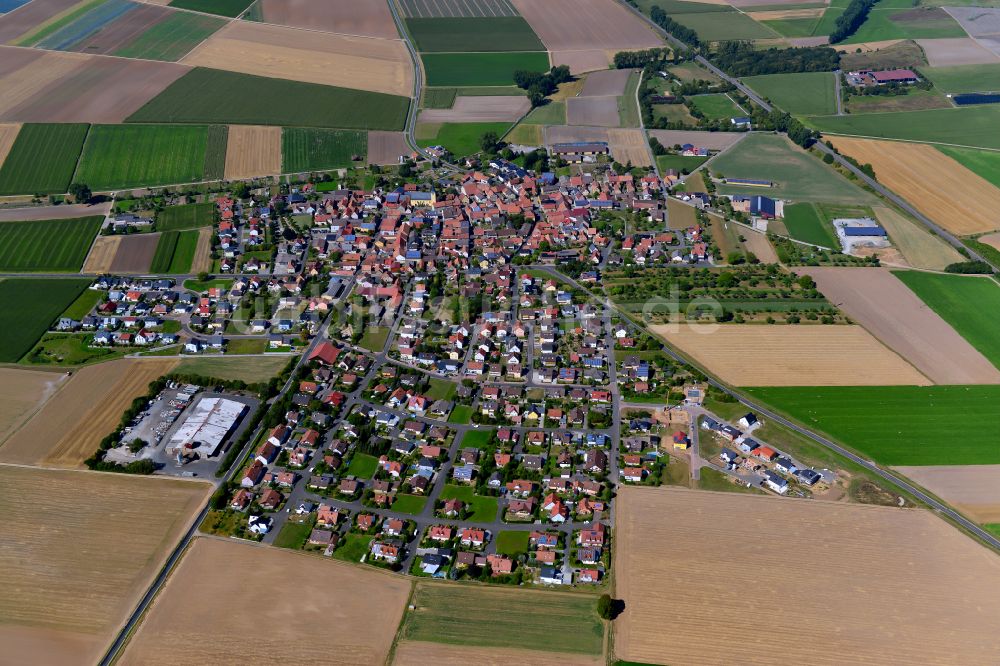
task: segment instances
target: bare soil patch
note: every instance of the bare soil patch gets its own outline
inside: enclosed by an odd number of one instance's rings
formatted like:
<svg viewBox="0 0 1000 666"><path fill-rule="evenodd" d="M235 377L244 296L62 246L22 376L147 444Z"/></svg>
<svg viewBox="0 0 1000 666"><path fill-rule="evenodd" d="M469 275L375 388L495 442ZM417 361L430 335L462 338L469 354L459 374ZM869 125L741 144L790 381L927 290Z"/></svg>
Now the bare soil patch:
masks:
<svg viewBox="0 0 1000 666"><path fill-rule="evenodd" d="M119 273L148 273L160 238L161 233L148 233L122 237L116 253L110 267L110 272Z"/></svg>
<svg viewBox="0 0 1000 666"><path fill-rule="evenodd" d="M407 96L412 93L413 77L412 63L403 42L334 34L235 20L217 32L182 59L184 63L251 74Z"/></svg>
<svg viewBox="0 0 1000 666"><path fill-rule="evenodd" d="M611 63L606 50L602 49L589 49L585 50L564 50L551 52L551 59L554 66L566 65L570 67L570 71L575 75L593 71L606 69Z"/></svg>
<svg viewBox="0 0 1000 666"><path fill-rule="evenodd" d="M780 20L814 18L820 17L825 12L824 8L808 8L804 9L769 10L747 13L751 18L757 21Z"/></svg>
<svg viewBox="0 0 1000 666"><path fill-rule="evenodd" d="M282 157L281 148L282 127L231 125L229 129L224 172L225 179L242 179L257 176L280 174L281 170Z"/></svg>
<svg viewBox="0 0 1000 666"><path fill-rule="evenodd" d="M949 325L928 307L907 287L885 268L808 267L796 269L797 273L810 275L816 280L819 290L853 320L863 326L877 338L908 361L929 379L938 384L1000 384L1000 372Z"/></svg>
<svg viewBox="0 0 1000 666"><path fill-rule="evenodd" d="M547 144L581 142L587 142L591 141L604 142L608 142L608 132L607 128L599 127L576 127L561 125L555 126L547 126L545 129L545 140Z"/></svg>
<svg viewBox="0 0 1000 666"><path fill-rule="evenodd" d="M12 41L28 32L38 25L75 5L80 0L33 0L10 12L0 16L0 43L6 43Z"/></svg>
<svg viewBox="0 0 1000 666"><path fill-rule="evenodd" d="M983 46L973 38L959 38L926 39L916 40L923 50L929 64L934 67L941 67L976 64L991 64L1000 63L1000 56Z"/></svg>
<svg viewBox="0 0 1000 666"><path fill-rule="evenodd" d="M668 227L672 230L684 230L696 225L698 221L695 207L682 202L674 198L667 199L668 223Z"/></svg>
<svg viewBox="0 0 1000 666"><path fill-rule="evenodd" d="M506 96L457 96L451 109L425 109L420 112L420 122L433 123L460 122L515 122L530 110L531 106L527 97L516 95Z"/></svg>
<svg viewBox="0 0 1000 666"><path fill-rule="evenodd" d="M0 124L0 165L2 165L10 151L14 143L21 128L21 124L17 123Z"/></svg>
<svg viewBox="0 0 1000 666"><path fill-rule="evenodd" d="M65 204L53 206L36 206L25 208L6 208L0 209L0 222L63 219L69 219L94 215L106 215L110 211L111 201L98 204Z"/></svg>
<svg viewBox="0 0 1000 666"><path fill-rule="evenodd" d="M72 50L84 53L103 54L109 54L129 43L150 28L164 20L176 11L162 6L143 4L133 10L127 12L116 20L102 28L89 38L73 46Z"/></svg>
<svg viewBox="0 0 1000 666"><path fill-rule="evenodd" d="M993 234L988 234L978 237L977 240L982 243L989 245L999 250L1000 250L1000 233L991 233Z"/></svg>
<svg viewBox="0 0 1000 666"><path fill-rule="evenodd" d="M718 132L675 130L649 130L650 136L655 137L664 146L670 148L676 145L692 144L696 146L719 151L725 150L744 138L745 134L734 132Z"/></svg>
<svg viewBox="0 0 1000 666"><path fill-rule="evenodd" d="M403 641L397 646L393 662L394 666L422 666L433 663L437 666L465 666L470 663L484 666L510 666L510 664L529 664L533 666L600 666L605 663L603 658L580 655L509 648L458 646L418 641Z"/></svg>
<svg viewBox="0 0 1000 666"><path fill-rule="evenodd" d="M619 494L615 556L616 596L625 600L625 610L615 622L615 658L639 662L683 664L724 664L975 663L1000 650L1000 638L991 628L1000 611L1000 558L927 511L668 488L626 487ZM765 629L743 631L737 640L719 640L719 617L759 619ZM742 577L720 573L749 567L754 571ZM776 600L761 619L761 599ZM782 636L781 649L775 649L775 632Z"/></svg>
<svg viewBox="0 0 1000 666"><path fill-rule="evenodd" d="M0 102L0 118L16 120L16 114L10 114L12 110L38 96L43 96L48 89L55 85L68 75L82 68L88 59L85 55L57 52L46 52L40 57L30 59L22 66L7 73L0 81L0 87L4 92ZM9 54L20 50L7 47L0 47L0 62ZM29 121L38 121L34 118L24 118Z"/></svg>
<svg viewBox="0 0 1000 666"><path fill-rule="evenodd" d="M98 236L95 240L87 257L82 270L83 273L99 274L109 273L119 249L123 236L116 235L112 236Z"/></svg>
<svg viewBox="0 0 1000 666"><path fill-rule="evenodd" d="M383 0L326 0L319 2L312 0L258 0L262 13L264 22L302 28L327 31L337 33L391 39L399 38L388 4Z"/></svg>
<svg viewBox="0 0 1000 666"><path fill-rule="evenodd" d="M515 6L550 51L602 49L640 49L662 46L663 42L656 35L644 22L613 0L512 0Z"/></svg>
<svg viewBox="0 0 1000 666"><path fill-rule="evenodd" d="M947 466L903 466L894 468L943 499L976 522L985 523L1000 523L1000 465L952 465Z"/></svg>
<svg viewBox="0 0 1000 666"><path fill-rule="evenodd" d="M67 377L65 373L40 371L11 368L0 368L0 444L54 394Z"/></svg>
<svg viewBox="0 0 1000 666"><path fill-rule="evenodd" d="M14 664L68 664L96 663L113 636L132 609L212 488L211 484L171 479L0 466L0 484L4 489L5 538L0 541L0 583L5 591L0 597L0 640L5 645L4 662Z"/></svg>
<svg viewBox="0 0 1000 666"><path fill-rule="evenodd" d="M101 439L114 429L124 411L133 399L145 393L150 382L169 371L178 362L174 359L123 359L85 367L75 372L32 418L4 442L0 450L0 462L74 468L95 452Z"/></svg>
<svg viewBox="0 0 1000 666"><path fill-rule="evenodd" d="M366 163L381 165L397 164L399 156L408 155L413 151L406 142L405 135L401 132L377 131L368 131L368 154Z"/></svg>
<svg viewBox="0 0 1000 666"><path fill-rule="evenodd" d="M567 124L574 125L616 127L620 126L620 120L617 97L579 97L566 100L567 110Z"/></svg>
<svg viewBox="0 0 1000 666"><path fill-rule="evenodd" d="M997 212L1000 208L1000 189L954 160L929 145L903 142L830 136L831 140L838 150L864 163L872 165L880 182L914 205L938 225L956 234L963 235L991 231L1000 227Z"/></svg>
<svg viewBox="0 0 1000 666"><path fill-rule="evenodd" d="M651 166L650 155L644 133L638 129L608 129L608 139L611 152L615 160L622 164L631 162L633 166Z"/></svg>
<svg viewBox="0 0 1000 666"><path fill-rule="evenodd" d="M825 326L811 325L698 325L682 323L677 325L650 326L651 330L678 347L726 382L737 386L858 385L929 385L929 380L860 326L842 325Z"/></svg>
<svg viewBox="0 0 1000 666"><path fill-rule="evenodd" d="M604 70L590 73L586 78L582 91L580 95L584 97L601 96L619 96L624 94L627 82L633 70L625 69L615 69L613 70Z"/></svg>
<svg viewBox="0 0 1000 666"><path fill-rule="evenodd" d="M212 228L204 228L199 230L199 236L195 251L191 269L192 273L209 272L212 270L213 262L211 254L211 240L213 232Z"/></svg>
<svg viewBox="0 0 1000 666"><path fill-rule="evenodd" d="M773 247L765 234L758 232L741 229L741 232L745 240L744 244L747 250L751 252L763 263L778 263L779 259Z"/></svg>
<svg viewBox="0 0 1000 666"><path fill-rule="evenodd" d="M283 549L261 547L202 536L193 542L135 634L122 656L122 664L233 663L273 663L276 654L289 664L384 664L410 594L411 583L403 577ZM323 640L303 640L303 626L327 627ZM252 653L245 650L248 635L255 635Z"/></svg>
<svg viewBox="0 0 1000 666"><path fill-rule="evenodd" d="M951 263L966 261L964 257L950 245L894 210L886 207L875 207L874 211L878 220L887 231L891 240L901 252L910 266L933 270L942 270Z"/></svg>

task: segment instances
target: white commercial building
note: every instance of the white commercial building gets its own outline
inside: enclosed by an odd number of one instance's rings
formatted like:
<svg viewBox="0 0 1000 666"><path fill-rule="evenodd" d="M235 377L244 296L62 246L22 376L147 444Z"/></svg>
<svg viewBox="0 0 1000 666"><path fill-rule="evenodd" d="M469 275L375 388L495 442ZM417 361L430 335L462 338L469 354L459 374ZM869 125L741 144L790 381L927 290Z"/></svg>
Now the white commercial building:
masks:
<svg viewBox="0 0 1000 666"><path fill-rule="evenodd" d="M169 454L174 455L182 449L201 458L206 458L215 454L227 436L239 421L248 407L242 403L230 399L210 397L202 399L188 409L181 424L172 436L166 448Z"/></svg>

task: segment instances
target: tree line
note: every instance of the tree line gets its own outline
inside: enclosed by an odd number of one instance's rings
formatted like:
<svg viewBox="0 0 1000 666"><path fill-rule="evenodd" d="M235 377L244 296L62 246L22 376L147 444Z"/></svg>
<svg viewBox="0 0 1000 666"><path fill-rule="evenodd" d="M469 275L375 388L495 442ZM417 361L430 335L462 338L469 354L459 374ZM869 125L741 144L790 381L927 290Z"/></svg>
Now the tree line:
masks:
<svg viewBox="0 0 1000 666"><path fill-rule="evenodd" d="M837 18L834 29L831 33L829 39L830 43L837 43L846 39L855 33L866 20L870 11L877 0L852 0L844 12L844 13Z"/></svg>
<svg viewBox="0 0 1000 666"><path fill-rule="evenodd" d="M755 50L752 41L727 41L719 44L717 51L711 58L718 66L732 76L740 77L766 74L834 71L840 67L840 54L833 48L826 46Z"/></svg>

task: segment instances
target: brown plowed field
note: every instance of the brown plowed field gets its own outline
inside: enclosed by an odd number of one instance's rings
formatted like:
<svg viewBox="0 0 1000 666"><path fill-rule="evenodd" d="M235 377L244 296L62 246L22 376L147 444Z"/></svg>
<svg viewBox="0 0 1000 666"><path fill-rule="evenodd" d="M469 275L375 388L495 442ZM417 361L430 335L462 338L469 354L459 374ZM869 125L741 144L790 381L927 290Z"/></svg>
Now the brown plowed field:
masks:
<svg viewBox="0 0 1000 666"><path fill-rule="evenodd" d="M994 233L981 236L977 239L979 242L983 243L1000 250L1000 233Z"/></svg>
<svg viewBox="0 0 1000 666"><path fill-rule="evenodd" d="M12 147L21 128L21 124L17 123L8 123L4 124L0 124L0 165L1 167Z"/></svg>
<svg viewBox="0 0 1000 666"><path fill-rule="evenodd" d="M586 78L583 88L580 94L582 97L595 96L620 96L624 94L626 85L633 70L625 69L615 69L613 70L604 70L590 73Z"/></svg>
<svg viewBox="0 0 1000 666"><path fill-rule="evenodd" d="M28 370L12 368L0 368L0 444L25 421L32 416L39 407L52 396L66 378L66 373Z"/></svg>
<svg viewBox="0 0 1000 666"><path fill-rule="evenodd" d="M876 337L907 360L929 379L938 384L1000 384L1000 372L949 325L928 307L907 287L886 269L869 268L810 267L796 269L796 273L812 275L823 294L853 320L863 326Z"/></svg>
<svg viewBox="0 0 1000 666"><path fill-rule="evenodd" d="M682 350L724 381L737 386L781 386L816 385L839 386L864 385L929 385L927 378L859 326L843 325L820 326L732 324L722 325L697 325L682 323L650 326L651 330Z"/></svg>
<svg viewBox="0 0 1000 666"><path fill-rule="evenodd" d="M95 452L101 439L113 431L124 411L134 398L145 393L149 382L169 371L177 362L174 358L144 360L123 359L85 367L75 373L44 406L0 447L0 462L61 467L79 467L82 462Z"/></svg>
<svg viewBox="0 0 1000 666"><path fill-rule="evenodd" d="M640 49L663 46L662 42L644 22L613 0L513 0L513 4L550 51L602 49Z"/></svg>
<svg viewBox="0 0 1000 666"><path fill-rule="evenodd" d="M28 32L38 25L77 4L80 0L34 0L0 17L0 43L6 43L14 40Z"/></svg>
<svg viewBox="0 0 1000 666"><path fill-rule="evenodd" d="M65 204L53 206L36 206L25 208L18 208L0 209L0 222L13 221L24 221L78 218L93 215L107 215L110 210L111 201L99 204Z"/></svg>
<svg viewBox="0 0 1000 666"><path fill-rule="evenodd" d="M649 135L656 138L666 147L690 143L698 147L702 147L712 150L723 150L727 149L745 137L745 133L729 132L717 132L674 130L650 130Z"/></svg>
<svg viewBox="0 0 1000 666"><path fill-rule="evenodd" d="M25 67L30 63L42 57L45 53L44 51L26 48L13 48L0 45L0 74L0 78L5 77Z"/></svg>
<svg viewBox="0 0 1000 666"><path fill-rule="evenodd" d="M887 231L891 240L901 253L910 266L933 270L943 270L947 265L966 260L952 246L892 209L885 207L875 207L873 209L879 222Z"/></svg>
<svg viewBox="0 0 1000 666"><path fill-rule="evenodd" d="M776 252L765 234L757 232L741 229L740 232L745 239L744 244L747 250L751 252L763 263L778 263L779 260Z"/></svg>
<svg viewBox="0 0 1000 666"><path fill-rule="evenodd" d="M957 38L925 39L916 40L917 44L922 48L929 64L933 67L941 67L976 64L1000 64L1000 57L970 37Z"/></svg>
<svg viewBox="0 0 1000 666"><path fill-rule="evenodd" d="M398 157L402 155L408 155L413 151L406 142L405 135L401 132L377 131L368 131L368 151L366 163L380 165L398 164Z"/></svg>
<svg viewBox="0 0 1000 666"><path fill-rule="evenodd" d="M1000 217L996 214L1000 207L1000 189L930 145L892 141L831 136L829 138L839 151L873 167L879 181L912 204L938 225L958 235L986 232L1000 228Z"/></svg>
<svg viewBox="0 0 1000 666"><path fill-rule="evenodd" d="M608 139L611 152L615 160L622 164L630 162L635 166L650 166L651 162L649 152L644 133L638 129L608 129Z"/></svg>
<svg viewBox="0 0 1000 666"><path fill-rule="evenodd" d="M602 142L608 142L608 128L598 127L549 126L545 127L545 140L547 144L581 142L593 141Z"/></svg>
<svg viewBox="0 0 1000 666"><path fill-rule="evenodd" d="M280 127L232 125L229 129L224 174L225 179L241 179L259 176L279 174L281 170L281 141L282 131Z"/></svg>
<svg viewBox="0 0 1000 666"><path fill-rule="evenodd" d="M411 95L413 82L412 62L402 41L338 35L286 27L239 21L234 21L218 31L182 59L185 64L225 69L242 73L359 89L405 96Z"/></svg>
<svg viewBox="0 0 1000 666"><path fill-rule="evenodd" d="M0 659L4 664L42 664L59 666L97 663L114 635L129 614L213 487L208 483L101 473L34 469L0 466L0 484L3 488L4 537L0 543L0 639L5 651Z"/></svg>
<svg viewBox="0 0 1000 666"><path fill-rule="evenodd" d="M263 16L264 22L295 27L346 34L391 39L400 39L386 0L324 0L320 3L313 0L258 0Z"/></svg>
<svg viewBox="0 0 1000 666"><path fill-rule="evenodd" d="M417 641L402 641L397 646L393 662L393 666L424 666L431 663L437 666L465 666L469 664L480 666L509 666L513 664L536 666L600 666L606 662L602 658L580 655L510 648L457 646Z"/></svg>
<svg viewBox="0 0 1000 666"><path fill-rule="evenodd" d="M571 125L618 127L620 123L617 97L577 97L566 100L567 123Z"/></svg>
<svg viewBox="0 0 1000 666"><path fill-rule="evenodd" d="M110 272L121 243L124 236L116 235L111 236L98 236L95 240L87 257L82 269L82 273L102 274Z"/></svg>
<svg viewBox="0 0 1000 666"><path fill-rule="evenodd" d="M551 60L554 66L568 65L571 71L575 75L605 69L612 63L605 49L585 49L583 50L564 50L551 52Z"/></svg>
<svg viewBox="0 0 1000 666"><path fill-rule="evenodd" d="M780 664L973 664L991 660L1000 650L1000 635L993 629L1000 612L1000 558L928 511L670 488L625 487L619 494L615 553L616 595L626 606L615 622L614 657L631 661L683 665Z"/></svg>
<svg viewBox="0 0 1000 666"><path fill-rule="evenodd" d="M195 251L191 269L191 273L209 272L212 270L213 262L211 254L211 240L213 232L212 228L204 228L199 230L199 236Z"/></svg>
<svg viewBox="0 0 1000 666"><path fill-rule="evenodd" d="M1000 523L1000 465L957 465L953 466L902 466L895 469L929 490L977 522L982 523Z"/></svg>
<svg viewBox="0 0 1000 666"><path fill-rule="evenodd" d="M6 79L11 78L18 91L16 95L4 96L0 103L0 119L28 122L68 122L119 123L188 71L188 67L179 64L70 53L47 52L42 58L0 81L0 89L7 90ZM0 47L0 61L9 49Z"/></svg>
<svg viewBox="0 0 1000 666"><path fill-rule="evenodd" d="M506 96L457 96L451 109L425 109L420 112L420 122L424 123L467 122L515 122L530 110L531 106L527 97L516 95Z"/></svg>
<svg viewBox="0 0 1000 666"><path fill-rule="evenodd" d="M115 273L148 273L161 233L145 233L125 236L121 238L120 244L111 265L109 271Z"/></svg>
<svg viewBox="0 0 1000 666"><path fill-rule="evenodd" d="M351 565L285 549L269 548L200 536L188 549L126 648L121 661L122 665L273 663L277 654L284 664L383 664L386 660L409 597L411 583L403 577L370 568ZM324 627L322 640L306 640L307 627ZM247 637L253 635L254 649L246 651Z"/></svg>
<svg viewBox="0 0 1000 666"><path fill-rule="evenodd" d="M143 4L133 10L127 12L119 18L101 29L89 38L73 46L72 50L84 53L103 54L109 54L129 43L150 28L164 20L176 11L160 6Z"/></svg>

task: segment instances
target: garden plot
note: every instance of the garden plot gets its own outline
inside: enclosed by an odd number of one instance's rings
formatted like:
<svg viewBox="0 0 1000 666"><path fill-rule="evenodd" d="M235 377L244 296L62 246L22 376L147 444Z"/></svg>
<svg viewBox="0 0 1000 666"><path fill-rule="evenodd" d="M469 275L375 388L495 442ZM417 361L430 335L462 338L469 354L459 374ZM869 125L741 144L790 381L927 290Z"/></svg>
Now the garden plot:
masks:
<svg viewBox="0 0 1000 666"><path fill-rule="evenodd" d="M332 32L341 34L392 39L399 38L388 4L385 0L324 0L320 3L313 0L257 0L261 18L265 23Z"/></svg>

